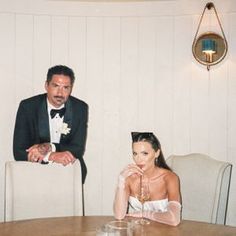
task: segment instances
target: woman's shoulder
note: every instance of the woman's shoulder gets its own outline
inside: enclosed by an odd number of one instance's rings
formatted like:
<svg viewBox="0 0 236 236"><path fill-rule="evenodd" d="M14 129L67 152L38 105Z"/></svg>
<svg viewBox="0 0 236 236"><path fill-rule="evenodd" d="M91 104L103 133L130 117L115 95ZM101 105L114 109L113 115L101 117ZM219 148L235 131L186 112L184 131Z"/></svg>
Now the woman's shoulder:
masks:
<svg viewBox="0 0 236 236"><path fill-rule="evenodd" d="M170 170L165 169L163 172L164 172L163 177L164 180L168 182L171 181L179 181L179 179L178 175L174 172Z"/></svg>
<svg viewBox="0 0 236 236"><path fill-rule="evenodd" d="M156 169L155 173L153 175L150 179L152 181L161 180L165 180L163 181L176 178L178 176L175 173L170 170L163 168L158 167L160 168Z"/></svg>

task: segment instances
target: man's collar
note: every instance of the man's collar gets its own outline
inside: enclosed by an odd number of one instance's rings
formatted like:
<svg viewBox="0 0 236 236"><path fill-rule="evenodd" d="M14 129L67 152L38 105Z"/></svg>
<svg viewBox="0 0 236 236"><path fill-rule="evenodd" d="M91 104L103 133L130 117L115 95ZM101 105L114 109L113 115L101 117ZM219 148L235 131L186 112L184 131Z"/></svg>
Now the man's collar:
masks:
<svg viewBox="0 0 236 236"><path fill-rule="evenodd" d="M47 102L47 106L49 111L52 109L60 109L66 106L64 105L66 104L63 104L59 107L55 107L51 104L50 103L48 99L49 98L46 98Z"/></svg>

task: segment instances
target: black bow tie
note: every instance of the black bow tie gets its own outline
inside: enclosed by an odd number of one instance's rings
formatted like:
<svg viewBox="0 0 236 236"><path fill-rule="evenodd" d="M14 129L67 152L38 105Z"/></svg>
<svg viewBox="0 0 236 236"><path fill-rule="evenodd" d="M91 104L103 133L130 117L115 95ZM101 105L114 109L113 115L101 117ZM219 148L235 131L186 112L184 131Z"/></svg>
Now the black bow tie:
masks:
<svg viewBox="0 0 236 236"><path fill-rule="evenodd" d="M66 111L65 106L64 108L58 109L52 109L51 108L50 115L52 119L54 118L56 114L59 114L60 117L63 117L65 113L65 109Z"/></svg>

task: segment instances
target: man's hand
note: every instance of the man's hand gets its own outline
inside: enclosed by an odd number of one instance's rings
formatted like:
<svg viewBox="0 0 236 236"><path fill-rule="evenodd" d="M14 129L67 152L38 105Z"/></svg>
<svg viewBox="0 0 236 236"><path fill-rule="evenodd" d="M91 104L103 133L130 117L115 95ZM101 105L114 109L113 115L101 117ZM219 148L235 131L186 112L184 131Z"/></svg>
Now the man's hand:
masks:
<svg viewBox="0 0 236 236"><path fill-rule="evenodd" d="M60 163L65 166L71 163L74 163L76 159L72 154L70 151L66 151L62 152L52 152L49 157L49 160L57 163Z"/></svg>
<svg viewBox="0 0 236 236"><path fill-rule="evenodd" d="M43 143L41 144L36 144L32 146L26 150L28 153L28 161L35 162L42 162L42 161L46 154L52 151L52 149L50 143Z"/></svg>

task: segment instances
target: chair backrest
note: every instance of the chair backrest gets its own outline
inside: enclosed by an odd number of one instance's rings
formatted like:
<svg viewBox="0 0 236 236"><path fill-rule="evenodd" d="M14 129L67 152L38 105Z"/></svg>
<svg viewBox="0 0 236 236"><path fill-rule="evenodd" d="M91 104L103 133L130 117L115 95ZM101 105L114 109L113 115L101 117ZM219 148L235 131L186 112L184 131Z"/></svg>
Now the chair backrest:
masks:
<svg viewBox="0 0 236 236"><path fill-rule="evenodd" d="M167 159L167 163L180 178L180 183L182 199L182 218L188 220L193 220L211 223L224 224L226 223L226 218L230 183L232 167L230 163L219 161L203 154L194 153L194 154L185 155L181 156L173 155Z"/></svg>
<svg viewBox="0 0 236 236"><path fill-rule="evenodd" d="M41 165L41 164L22 161L11 161L6 163L5 168L5 221L11 221L15 220L48 217L71 216L82 215L82 191L81 170L80 163L78 160L73 164L66 166L54 163L46 165Z"/></svg>

